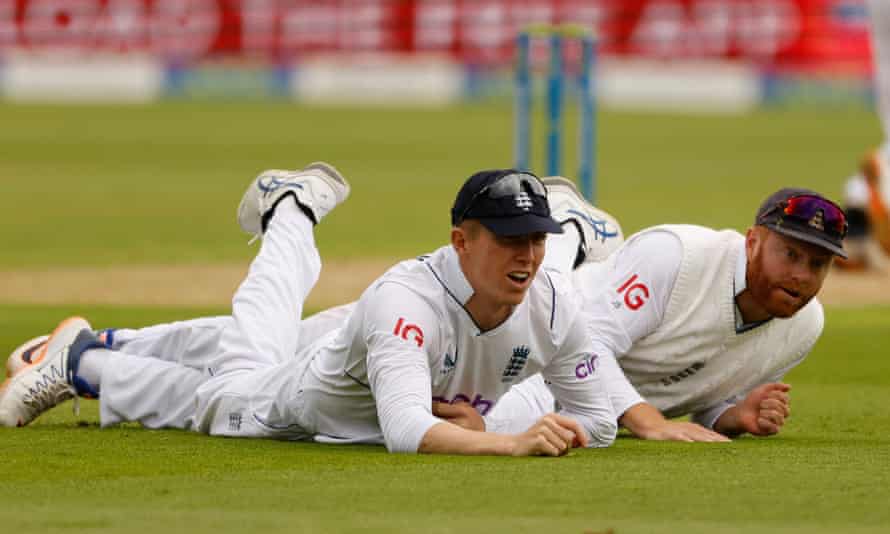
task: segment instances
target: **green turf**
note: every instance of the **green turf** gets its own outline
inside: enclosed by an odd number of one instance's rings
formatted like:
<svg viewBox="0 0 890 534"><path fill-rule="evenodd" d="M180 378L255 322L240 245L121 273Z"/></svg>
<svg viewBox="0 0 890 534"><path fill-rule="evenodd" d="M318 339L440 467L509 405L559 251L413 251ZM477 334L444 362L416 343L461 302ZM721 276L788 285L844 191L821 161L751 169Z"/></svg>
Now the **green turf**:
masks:
<svg viewBox="0 0 890 534"><path fill-rule="evenodd" d="M782 435L767 439L742 438L727 446L648 443L623 437L611 449L576 452L562 459L527 459L393 456L376 447L342 447L208 438L184 432L143 430L135 426L98 430L95 402L85 401L79 427L67 403L25 429L0 429L0 532L234 532L257 531L677 533L762 532L886 532L890 521L890 358L890 308L828 310L826 333L804 365L792 373L794 414ZM510 165L510 107L474 105L439 110L308 109L288 104L210 102L121 107L0 106L0 270L85 265L246 261L256 250L245 246L234 223L234 209L247 182L262 167L292 167L318 158L334 161L354 184L354 196L319 226L318 239L324 257L406 257L435 248L447 238L449 207L459 182L474 169ZM600 127L600 204L618 216L627 232L665 221L745 228L762 196L781 186L797 183L837 195L861 152L881 137L874 116L863 110L829 112L808 108L731 117L602 113ZM64 316L81 312L98 326L140 325L226 311L0 305L0 355L27 337L48 331Z"/></svg>
<svg viewBox="0 0 890 534"><path fill-rule="evenodd" d="M321 158L337 164L354 185L354 196L319 227L319 245L325 257L410 257L441 245L447 238L450 206L459 183L477 169L511 165L511 112L508 106L469 105L441 110L367 109L363 110L311 109L288 104L215 102L118 107L0 106L0 196L1 268L66 264L209 262L246 260L253 253L239 236L233 214L247 181L265 167L291 168ZM880 138L874 115L862 110L820 111L809 109L764 111L744 116L704 116L601 113L599 135L600 205L617 215L628 232L662 222L687 222L742 229L749 224L757 204L771 191L788 184L807 185L836 196L860 154ZM571 176L573 137L567 133L568 170Z"/></svg>
<svg viewBox="0 0 890 534"><path fill-rule="evenodd" d="M212 438L181 431L145 431L134 425L99 430L95 403L86 400L78 426L67 402L25 429L1 429L0 520L5 532L241 532L248 531L455 532L571 532L660 533L784 532L793 533L885 532L890 520L890 412L890 366L884 350L890 340L890 308L867 310L828 310L826 333L806 362L789 376L793 389L793 415L782 435L768 439L742 438L730 444L685 444L644 442L623 436L611 449L580 451L559 459L428 457L388 455L381 447L316 445ZM45 330L62 309L0 305L0 345L12 345L25 332L35 334ZM213 311L93 308L85 311L100 324L144 324Z"/></svg>

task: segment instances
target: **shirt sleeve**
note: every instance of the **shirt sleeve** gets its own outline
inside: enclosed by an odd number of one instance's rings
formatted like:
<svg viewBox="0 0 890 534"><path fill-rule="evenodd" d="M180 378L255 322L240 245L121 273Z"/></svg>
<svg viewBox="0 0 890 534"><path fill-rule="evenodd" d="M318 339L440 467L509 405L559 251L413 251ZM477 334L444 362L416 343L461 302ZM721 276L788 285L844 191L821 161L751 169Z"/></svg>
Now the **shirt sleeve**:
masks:
<svg viewBox="0 0 890 534"><path fill-rule="evenodd" d="M610 399L617 420L629 409L635 405L645 402L645 400L631 384L618 364L615 358L610 354L605 353L599 358L600 370L606 388L609 393Z"/></svg>
<svg viewBox="0 0 890 534"><path fill-rule="evenodd" d="M439 320L434 309L418 295L400 284L382 284L369 298L364 315L364 334L367 345L367 366L369 385L375 400L379 421L387 448L391 452L416 453L426 431L442 420L432 415L432 398L428 351L439 344Z"/></svg>
<svg viewBox="0 0 890 534"><path fill-rule="evenodd" d="M555 400L550 390L546 385L541 374L536 374L511 387L506 394L501 397L490 412L483 416L487 432L514 434L522 433L528 429L539 419L545 415L556 411Z"/></svg>
<svg viewBox="0 0 890 534"><path fill-rule="evenodd" d="M667 231L656 230L634 236L615 252L615 259L601 264L586 264L575 271L574 280L583 295L583 307L588 318L590 334L594 340L612 348L617 359L628 352L634 342L652 333L662 322L682 261L682 245L675 235Z"/></svg>
<svg viewBox="0 0 890 534"><path fill-rule="evenodd" d="M589 434L591 447L605 447L611 445L617 433L617 419L604 378L599 370L601 354L612 354L604 348L590 342L583 327L584 316L578 313L565 341L549 364L542 371L542 377L550 389L560 409L558 413L576 419Z"/></svg>

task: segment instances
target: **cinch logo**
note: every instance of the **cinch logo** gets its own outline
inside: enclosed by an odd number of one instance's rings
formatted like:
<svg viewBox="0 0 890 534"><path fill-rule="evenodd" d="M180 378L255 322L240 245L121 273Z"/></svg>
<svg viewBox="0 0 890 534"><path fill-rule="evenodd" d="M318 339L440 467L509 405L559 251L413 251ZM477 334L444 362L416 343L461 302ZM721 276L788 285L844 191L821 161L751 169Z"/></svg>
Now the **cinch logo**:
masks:
<svg viewBox="0 0 890 534"><path fill-rule="evenodd" d="M413 335L413 339L417 344L418 347L423 347L424 335L422 329L418 326L414 324L404 324L405 319L400 317L397 322L394 329L393 334L397 337L407 340L409 335Z"/></svg>
<svg viewBox="0 0 890 534"><path fill-rule="evenodd" d="M578 379L584 379L593 375L596 369L596 361L598 357L596 354L591 354L575 367L575 374Z"/></svg>
<svg viewBox="0 0 890 534"><path fill-rule="evenodd" d="M433 397L433 402L439 402L453 404L460 402L464 402L468 403L482 415L486 415L489 410L493 407L494 402L483 398L480 394L476 394L472 401L469 396L461 393L456 395L453 399L449 400L444 397Z"/></svg>
<svg viewBox="0 0 890 534"><path fill-rule="evenodd" d="M638 275L634 274L617 289L618 294L624 293L624 301L628 308L632 310L636 310L643 306L650 295L648 287L642 283L633 283L637 280Z"/></svg>
<svg viewBox="0 0 890 534"><path fill-rule="evenodd" d="M511 382L522 370L527 361L530 351L529 347L523 345L513 349L513 353L509 362L502 375L502 383Z"/></svg>
<svg viewBox="0 0 890 534"><path fill-rule="evenodd" d="M660 379L660 382L665 386L669 386L697 373L697 372L705 367L704 362L696 362L691 366L676 374Z"/></svg>

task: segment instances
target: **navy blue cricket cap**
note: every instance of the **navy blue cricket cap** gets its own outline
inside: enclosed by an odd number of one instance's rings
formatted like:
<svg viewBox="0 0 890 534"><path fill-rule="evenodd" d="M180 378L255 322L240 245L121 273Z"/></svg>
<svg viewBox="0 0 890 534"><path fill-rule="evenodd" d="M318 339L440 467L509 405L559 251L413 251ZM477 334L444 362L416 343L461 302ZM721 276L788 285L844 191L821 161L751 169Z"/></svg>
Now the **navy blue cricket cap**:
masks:
<svg viewBox="0 0 890 534"><path fill-rule="evenodd" d="M468 178L458 193L451 211L452 226L457 226L466 219L477 220L490 231L499 236L508 237L542 232L551 233L563 233L560 224L552 218L544 184L532 173L511 169L497 169L477 172Z"/></svg>
<svg viewBox="0 0 890 534"><path fill-rule="evenodd" d="M781 234L818 246L842 258L847 258L847 254L843 247L843 241L848 229L846 214L838 205L812 190L801 188L784 188L770 195L761 205L755 218L755 225L763 226Z"/></svg>

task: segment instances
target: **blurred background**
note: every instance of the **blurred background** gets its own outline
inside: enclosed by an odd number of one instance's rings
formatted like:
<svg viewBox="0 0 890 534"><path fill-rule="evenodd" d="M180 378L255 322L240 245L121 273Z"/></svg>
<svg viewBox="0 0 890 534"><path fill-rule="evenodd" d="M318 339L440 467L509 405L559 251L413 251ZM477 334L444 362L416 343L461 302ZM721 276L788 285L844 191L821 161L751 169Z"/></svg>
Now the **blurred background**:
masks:
<svg viewBox="0 0 890 534"><path fill-rule="evenodd" d="M318 229L318 242L327 264L323 278L340 273L317 306L346 301L395 260L431 250L447 241L448 212L456 189L466 176L479 169L513 165L515 36L530 24L575 24L594 31L598 39L595 85L597 109L597 204L617 216L627 234L656 223L685 222L745 230L761 200L780 186L809 186L839 200L845 178L856 171L862 153L883 141L873 107L868 14L863 0L5 0L0 5L0 302L24 304L127 304L225 306L255 249L246 247L234 223L234 211L245 184L263 168L294 168L322 158L336 164L353 183L353 197ZM536 80L532 169L543 175L545 42L537 42L531 51ZM564 174L575 177L577 112L569 97L566 109ZM576 69L578 49L568 46L567 69Z"/></svg>
<svg viewBox="0 0 890 534"><path fill-rule="evenodd" d="M4 56L2 93L10 100L150 101L169 96L279 98L315 103L416 104L443 105L463 100L505 95L511 87L503 75L512 68L515 33L532 23L574 23L594 30L599 38L601 58L599 97L606 106L729 111L804 100L847 104L868 99L871 68L867 16L864 0L198 0L11 0L0 3L0 48Z"/></svg>

